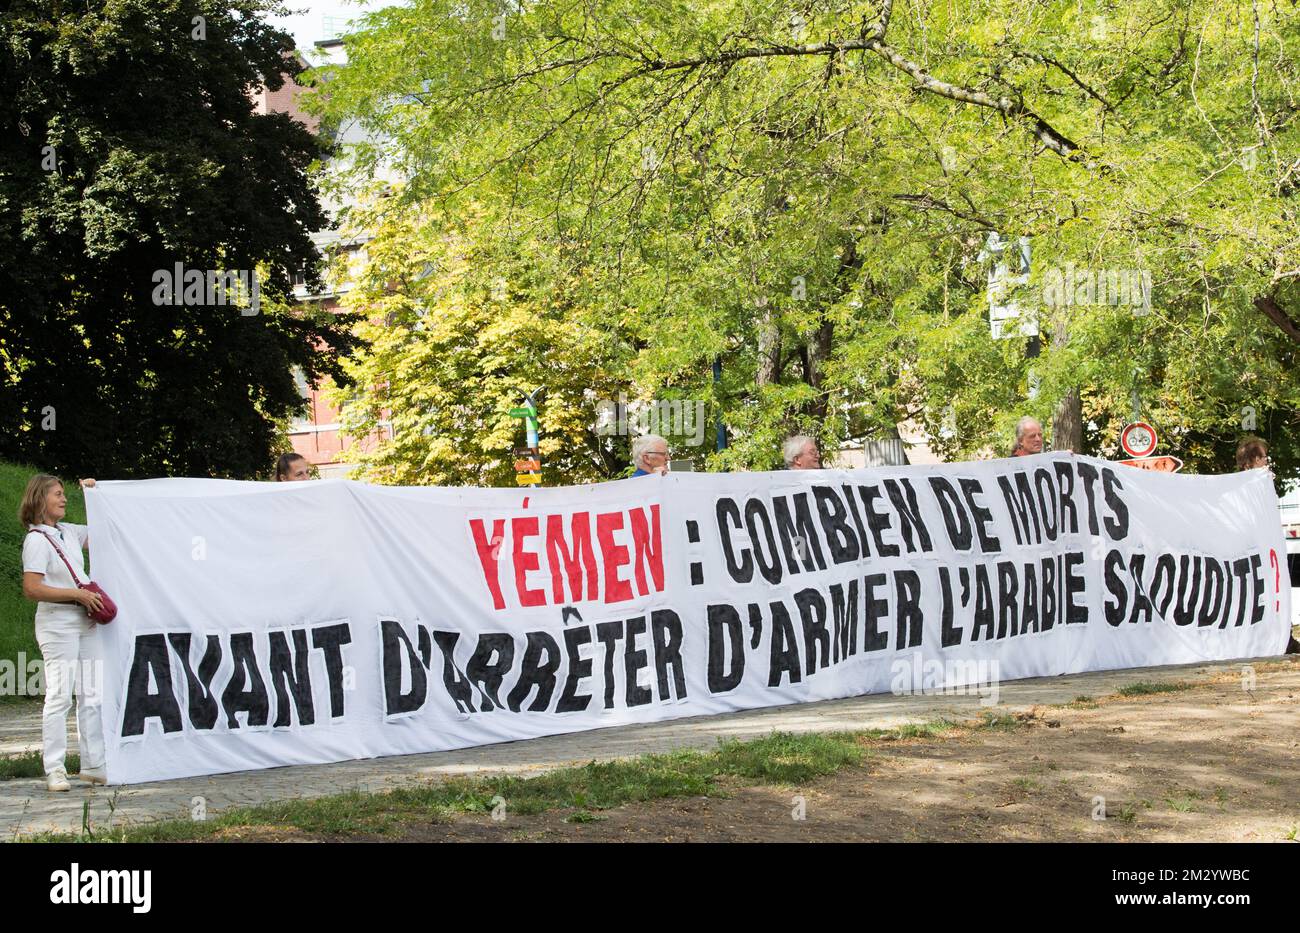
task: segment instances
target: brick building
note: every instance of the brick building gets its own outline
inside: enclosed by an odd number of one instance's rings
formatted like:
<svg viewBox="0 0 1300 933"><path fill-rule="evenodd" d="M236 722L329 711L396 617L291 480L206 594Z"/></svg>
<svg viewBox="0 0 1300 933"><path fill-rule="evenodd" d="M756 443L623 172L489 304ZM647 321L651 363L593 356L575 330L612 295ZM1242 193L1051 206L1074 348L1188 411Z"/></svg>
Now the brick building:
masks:
<svg viewBox="0 0 1300 933"><path fill-rule="evenodd" d="M354 452L370 449L378 442L391 437L391 423L381 423L379 434L364 438L353 438L340 431L340 411L325 399L326 386L309 384L303 373L295 371L294 375L305 404L304 414L291 423L289 434L294 450L314 465L322 478L346 476L355 464L350 458ZM262 88L254 96L254 109L260 113L282 112L304 125L314 134L319 131L319 120L301 110L299 100L305 89L292 80L286 80L279 90L273 91ZM366 261L366 236L346 240L332 229L312 235L312 239L327 260L344 253L349 258L344 267L353 270ZM323 292L308 292L302 276L296 276L294 296L301 302L318 304L326 310L336 311L351 285L348 280L334 281L327 277ZM342 39L330 39L315 43L317 63L337 63L346 60ZM341 128L334 142L346 148L347 143L365 138L359 127L351 125ZM332 217L344 204L325 199L321 202Z"/></svg>

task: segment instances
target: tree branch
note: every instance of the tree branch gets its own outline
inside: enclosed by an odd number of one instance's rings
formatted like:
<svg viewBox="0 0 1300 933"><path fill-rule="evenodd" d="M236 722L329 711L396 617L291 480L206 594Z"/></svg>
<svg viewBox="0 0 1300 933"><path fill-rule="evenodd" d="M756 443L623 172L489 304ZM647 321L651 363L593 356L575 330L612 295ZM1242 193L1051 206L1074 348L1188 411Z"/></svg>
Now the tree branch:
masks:
<svg viewBox="0 0 1300 933"><path fill-rule="evenodd" d="M1099 102L1108 110L1113 111L1114 107L1104 96L1080 79L1073 71L1057 60L1047 56L1036 53L1018 51L1011 53L1016 57L1020 57L1055 67L1068 77L1075 84L1093 98Z"/></svg>
<svg viewBox="0 0 1300 933"><path fill-rule="evenodd" d="M943 201L926 194L908 194L901 193L891 195L891 197L922 209L928 209L941 210L961 219L977 224L985 229L992 231L1000 229L997 225L978 215L955 208Z"/></svg>
<svg viewBox="0 0 1300 933"><path fill-rule="evenodd" d="M1265 315L1295 342L1300 344L1300 327L1281 306L1277 304L1272 295L1264 295L1255 299L1254 306Z"/></svg>
<svg viewBox="0 0 1300 933"><path fill-rule="evenodd" d="M884 21L872 35L862 39L801 45L776 44L761 48L746 48L723 51L715 55L673 60L654 60L622 79L619 83L640 73L657 72L732 63L747 59L789 56L817 56L840 55L850 51L872 51L900 70L914 78L919 89L954 101L994 109L1009 118L1024 118L1033 125L1034 133L1047 148L1072 161L1083 162L1084 156L1081 147L1023 104L1003 96L996 98L984 92L941 81L930 74L883 41Z"/></svg>

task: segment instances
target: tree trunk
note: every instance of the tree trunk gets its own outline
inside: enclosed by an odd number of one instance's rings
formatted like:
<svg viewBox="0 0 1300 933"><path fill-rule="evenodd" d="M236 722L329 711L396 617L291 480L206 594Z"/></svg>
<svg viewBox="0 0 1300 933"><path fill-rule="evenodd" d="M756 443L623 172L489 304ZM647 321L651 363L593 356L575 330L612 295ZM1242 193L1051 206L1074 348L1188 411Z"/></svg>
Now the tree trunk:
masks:
<svg viewBox="0 0 1300 933"><path fill-rule="evenodd" d="M1076 387L1067 392L1058 405L1053 417L1052 448L1057 451L1071 451L1075 453L1082 453L1082 407L1079 389ZM1051 322L1051 340L1055 348L1062 349L1067 346L1069 337L1068 309L1057 309Z"/></svg>
<svg viewBox="0 0 1300 933"><path fill-rule="evenodd" d="M833 345L833 322L828 319L823 319L822 323L806 345L804 353L805 369L805 382L818 392L807 406L807 412L819 421L824 420L827 416L829 399L824 387L824 369L831 356Z"/></svg>
<svg viewBox="0 0 1300 933"><path fill-rule="evenodd" d="M829 398L824 385L825 369L831 358L834 346L834 322L824 315L820 324L803 349L805 382L818 392L804 410L818 421L823 421L829 413ZM843 246L839 267L836 274L835 291L840 298L852 285L854 273L861 267L862 259L858 253L856 241L850 233Z"/></svg>
<svg viewBox="0 0 1300 933"><path fill-rule="evenodd" d="M1053 449L1059 451L1069 450L1075 453L1082 453L1082 409L1079 389L1072 389L1060 402L1053 418Z"/></svg>
<svg viewBox="0 0 1300 933"><path fill-rule="evenodd" d="M764 297L759 299L758 344L758 354L756 373L756 385L761 386L775 383L779 381L781 353L781 339L779 322L773 305Z"/></svg>

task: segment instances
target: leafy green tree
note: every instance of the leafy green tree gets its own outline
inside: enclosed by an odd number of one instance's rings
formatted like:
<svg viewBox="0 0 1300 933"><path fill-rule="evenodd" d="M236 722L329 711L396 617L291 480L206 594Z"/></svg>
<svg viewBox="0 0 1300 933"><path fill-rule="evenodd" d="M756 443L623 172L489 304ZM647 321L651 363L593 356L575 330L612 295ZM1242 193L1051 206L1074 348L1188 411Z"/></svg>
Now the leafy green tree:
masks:
<svg viewBox="0 0 1300 933"><path fill-rule="evenodd" d="M597 329L615 320L631 334L633 380L647 391L671 390L719 401L736 444L710 461L718 468L773 466L782 434L803 427L831 444L916 421L953 457L1005 452L1016 417L1027 412L1054 423L1055 446L1116 457L1118 429L1137 407L1193 470L1229 470L1238 435L1251 428L1271 441L1279 479L1299 474L1300 239L1295 210L1300 154L1296 133L1297 18L1283 5L1195 0L1089 0L1033 4L996 0L944 4L811 0L791 6L747 0L629 2L544 0L528 4L417 0L375 13L349 44L349 64L332 75L320 104L329 120L358 119L386 139L386 154L410 177L399 198L449 223L471 202L486 207L483 231L505 243L536 236L558 283L581 269L582 292L568 316ZM1032 243L1031 277L1011 297L1036 315L1042 352L989 335L986 242L994 232ZM715 389L709 367L719 357L725 374ZM1108 283L1132 279L1140 286L1117 294Z"/></svg>
<svg viewBox="0 0 1300 933"><path fill-rule="evenodd" d="M322 153L311 133L282 114L256 114L250 94L262 83L273 90L301 70L290 38L263 21L278 6L255 0L225 3L166 0L93 0L75 4L44 0L0 2L0 306L0 455L72 473L124 478L167 473L245 477L265 473L278 439L276 425L302 404L290 372L296 364L312 378L345 377L338 360L357 344L347 319L289 308L292 275L305 269L313 281L319 256L309 236L327 223L308 170ZM159 272L173 272L178 262L184 270L258 272L260 312L194 293L194 302L161 304ZM188 297L175 282L174 301Z"/></svg>
<svg viewBox="0 0 1300 933"><path fill-rule="evenodd" d="M351 222L371 232L365 263L345 298L348 307L366 318L356 329L370 349L346 367L357 388L336 391L346 432L363 438L391 430L391 439L356 455L364 479L398 484L503 485L513 482L513 450L527 444L522 420L508 414L538 387L543 482L608 479L628 471L628 436L594 431L601 406L635 391L624 374L634 350L612 321L602 328L586 327L575 307L582 290L579 278L552 267L543 238L503 242L485 234L482 211L471 207L456 225L429 225L428 218L384 200L366 201L352 210Z"/></svg>

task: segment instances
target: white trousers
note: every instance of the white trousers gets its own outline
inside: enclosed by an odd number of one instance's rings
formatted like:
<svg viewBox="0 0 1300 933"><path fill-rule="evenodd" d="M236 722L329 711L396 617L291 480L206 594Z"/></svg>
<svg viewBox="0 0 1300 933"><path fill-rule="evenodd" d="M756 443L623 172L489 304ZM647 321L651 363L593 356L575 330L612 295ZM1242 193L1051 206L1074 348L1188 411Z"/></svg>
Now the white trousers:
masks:
<svg viewBox="0 0 1300 933"><path fill-rule="evenodd" d="M102 768L105 763L105 749L102 725L103 662L99 625L84 617L65 619L37 619L36 636L44 661L45 693L42 730L43 742L43 764L46 774L65 767L67 744L67 719L76 693L78 741L82 768Z"/></svg>

